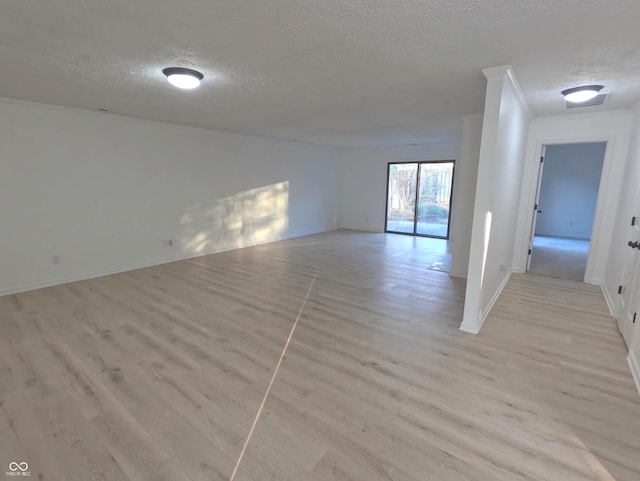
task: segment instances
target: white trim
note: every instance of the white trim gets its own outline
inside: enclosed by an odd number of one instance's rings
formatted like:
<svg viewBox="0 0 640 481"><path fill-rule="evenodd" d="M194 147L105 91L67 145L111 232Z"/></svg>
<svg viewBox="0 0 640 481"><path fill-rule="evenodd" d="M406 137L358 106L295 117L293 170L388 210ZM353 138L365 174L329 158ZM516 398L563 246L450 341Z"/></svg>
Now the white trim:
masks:
<svg viewBox="0 0 640 481"><path fill-rule="evenodd" d="M461 330L461 331L476 335L479 334L479 333L482 323L480 325L476 326L470 326L466 325L464 321L463 322L458 329Z"/></svg>
<svg viewBox="0 0 640 481"><path fill-rule="evenodd" d="M326 231L314 231L292 235L279 236L275 238L256 243L247 244L240 247L236 247L213 250L192 255L190 254L163 259L133 264L126 266L75 276L65 277L53 280L15 288L0 290L0 297L44 288L97 278L121 273L176 262L239 249L246 247L253 247L283 240L292 239L341 229L333 229Z"/></svg>
<svg viewBox="0 0 640 481"><path fill-rule="evenodd" d="M613 318L616 318L616 314L615 303L606 285L606 283L602 282L597 283L599 284L601 288L604 296L610 313Z"/></svg>
<svg viewBox="0 0 640 481"><path fill-rule="evenodd" d="M640 364L636 358L633 352L630 352L627 358L628 363L637 389L640 395Z"/></svg>
<svg viewBox="0 0 640 481"><path fill-rule="evenodd" d="M494 294L487 306L484 312L481 313L480 325L477 327L480 328L496 302L510 279L512 274L510 270L505 277L503 281L497 290Z"/></svg>
<svg viewBox="0 0 640 481"><path fill-rule="evenodd" d="M514 264L511 269L512 273L513 273L523 274L527 272L525 270L521 268L519 264ZM514 257L514 263L516 259Z"/></svg>
<svg viewBox="0 0 640 481"><path fill-rule="evenodd" d="M505 277L501 284L494 294L492 298L488 304L484 312L480 313L478 324L471 326L463 321L459 329L462 331L467 332L473 334L478 334L483 324L491 310L509 281L512 273L510 270Z"/></svg>
<svg viewBox="0 0 640 481"><path fill-rule="evenodd" d="M532 117L532 113L530 107L515 75L511 67L507 72L506 79L510 84L520 103L526 112L526 115L530 118Z"/></svg>
<svg viewBox="0 0 640 481"><path fill-rule="evenodd" d="M88 274L60 278L53 280L10 289L0 290L0 296L5 296L54 286L92 279L145 268L151 267L178 261L210 254L207 253L194 256L189 256L172 258L161 260L129 265L118 268L104 270Z"/></svg>
<svg viewBox="0 0 640 481"><path fill-rule="evenodd" d="M490 67L482 69L482 73L487 77L485 78L506 76L508 71L511 69L511 65L502 65L504 66Z"/></svg>
<svg viewBox="0 0 640 481"><path fill-rule="evenodd" d="M467 279L467 272L465 271L456 271L450 270L449 275L452 277Z"/></svg>
<svg viewBox="0 0 640 481"><path fill-rule="evenodd" d="M531 109L521 88L511 65L503 65L505 66L492 67L481 70L487 79L503 76L510 85L520 104L525 110L527 115L531 118L532 114Z"/></svg>

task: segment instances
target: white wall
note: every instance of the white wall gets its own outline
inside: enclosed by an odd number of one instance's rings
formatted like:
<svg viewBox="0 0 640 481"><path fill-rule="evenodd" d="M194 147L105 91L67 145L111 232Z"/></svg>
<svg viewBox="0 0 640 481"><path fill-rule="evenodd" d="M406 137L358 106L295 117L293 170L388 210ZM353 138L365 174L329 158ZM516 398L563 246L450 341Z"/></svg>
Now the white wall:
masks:
<svg viewBox="0 0 640 481"><path fill-rule="evenodd" d="M459 156L456 166L454 183L453 204L450 233L452 260L450 274L453 276L466 278L468 270L475 197L479 158L481 142L483 114L478 114L463 116L463 130Z"/></svg>
<svg viewBox="0 0 640 481"><path fill-rule="evenodd" d="M629 111L614 111L608 112L537 118L532 120L528 136L518 219L518 224L513 269L517 272L524 272L526 267L528 244L535 198L539 160L543 145L588 142L607 142L607 146L600 185L595 217L585 278L585 282L596 284L603 284L609 250L613 235L615 218L630 136L630 130L633 114Z"/></svg>
<svg viewBox="0 0 640 481"><path fill-rule="evenodd" d="M510 67L499 67L483 71L488 81L478 170L472 235L462 329L468 332L477 333L509 277L512 263L524 151L530 118L529 109Z"/></svg>
<svg viewBox="0 0 640 481"><path fill-rule="evenodd" d="M613 315L620 322L628 322L622 303L622 296L617 294L617 287L622 284L627 289L631 288L629 284L634 276L632 269L634 258L640 254L628 247L627 242L631 240L638 240L638 229L631 227L631 219L634 215L640 221L640 104L635 108L635 115L631 130L632 134L626 164L623 170L623 178L614 226L614 230L609 252L603 288ZM637 385L640 392L640 330L638 322L632 327L633 331L632 338L629 344L629 362ZM631 312L640 309L640 305L631 305ZM625 292L625 296L629 299L634 297L631 292ZM640 263L635 263L636 270L640 268Z"/></svg>
<svg viewBox="0 0 640 481"><path fill-rule="evenodd" d="M0 269L0 294L18 291L162 262L334 229L337 225L337 184L335 164L338 150L224 133L195 128L6 99L0 99Z"/></svg>
<svg viewBox="0 0 640 481"><path fill-rule="evenodd" d="M546 146L543 174L538 209L542 211L537 217L535 233L540 236L556 237L589 240L591 236L606 145L603 141L594 143L564 144Z"/></svg>
<svg viewBox="0 0 640 481"><path fill-rule="evenodd" d="M458 155L458 144L427 144L423 145L396 147L356 149L349 149L342 152L338 167L340 210L339 219L340 227L355 230L377 232L385 232L385 220L387 181L387 163L392 162L438 160L456 160ZM457 164L454 177L458 176Z"/></svg>

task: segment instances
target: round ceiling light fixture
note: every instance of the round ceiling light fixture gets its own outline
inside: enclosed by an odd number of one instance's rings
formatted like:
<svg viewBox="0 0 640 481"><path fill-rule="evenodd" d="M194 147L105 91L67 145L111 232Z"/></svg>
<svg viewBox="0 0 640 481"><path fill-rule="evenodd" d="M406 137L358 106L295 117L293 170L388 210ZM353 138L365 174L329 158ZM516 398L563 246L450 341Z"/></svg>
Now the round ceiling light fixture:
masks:
<svg viewBox="0 0 640 481"><path fill-rule="evenodd" d="M193 89L199 86L201 81L204 77L202 73L192 69L180 67L170 67L162 70L162 71L167 78L170 84L178 88L185 89Z"/></svg>
<svg viewBox="0 0 640 481"><path fill-rule="evenodd" d="M603 85L589 85L585 86L576 87L564 90L561 93L567 102L575 103L579 103L586 102L592 99L598 95L603 88Z"/></svg>

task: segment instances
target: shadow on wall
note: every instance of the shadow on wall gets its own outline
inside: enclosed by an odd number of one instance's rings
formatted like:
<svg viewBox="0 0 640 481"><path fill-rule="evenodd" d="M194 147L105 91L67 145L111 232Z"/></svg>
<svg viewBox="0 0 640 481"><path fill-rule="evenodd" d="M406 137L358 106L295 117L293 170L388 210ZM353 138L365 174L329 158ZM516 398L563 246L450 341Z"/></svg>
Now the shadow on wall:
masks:
<svg viewBox="0 0 640 481"><path fill-rule="evenodd" d="M190 255L203 255L209 253L240 248L280 239L287 234L289 226L288 210L289 206L289 180L241 192L229 197L215 201L213 206L196 205L180 219L182 235L180 247L182 251Z"/></svg>

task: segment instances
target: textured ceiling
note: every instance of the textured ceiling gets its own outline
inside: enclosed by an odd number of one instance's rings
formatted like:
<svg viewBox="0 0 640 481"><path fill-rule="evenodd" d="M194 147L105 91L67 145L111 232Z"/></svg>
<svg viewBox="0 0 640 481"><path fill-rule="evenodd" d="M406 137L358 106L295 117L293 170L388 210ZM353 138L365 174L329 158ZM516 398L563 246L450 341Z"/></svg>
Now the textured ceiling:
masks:
<svg viewBox="0 0 640 481"><path fill-rule="evenodd" d="M482 112L485 82L480 69L511 63L535 115L561 114L566 112L559 90L587 82L601 83L613 92L603 109L626 108L640 100L640 2L634 0L240 0L4 0L0 17L0 96L89 109L105 108L115 113L248 134L339 146L401 145L457 140L461 115ZM202 88L183 92L169 86L160 71L165 66L192 66L206 75Z"/></svg>

